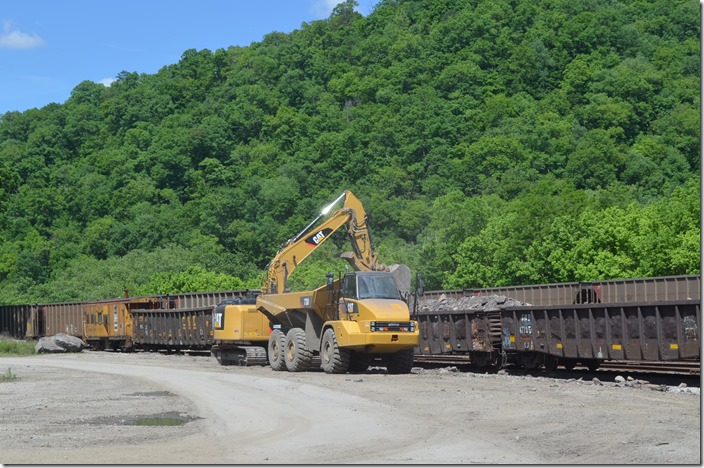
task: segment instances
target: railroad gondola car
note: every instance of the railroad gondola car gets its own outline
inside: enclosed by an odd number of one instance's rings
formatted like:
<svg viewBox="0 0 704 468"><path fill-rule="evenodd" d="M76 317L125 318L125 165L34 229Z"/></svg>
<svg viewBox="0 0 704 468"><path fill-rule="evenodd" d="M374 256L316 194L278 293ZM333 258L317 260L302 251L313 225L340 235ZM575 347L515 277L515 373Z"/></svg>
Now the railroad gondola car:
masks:
<svg viewBox="0 0 704 468"><path fill-rule="evenodd" d="M212 310L219 303L226 299L240 298L250 293L247 289L206 293L183 293L179 294L151 296L85 303L84 307L86 318L83 339L94 348L130 350L136 349L153 350L200 350L209 349L213 345ZM105 323L99 324L99 314Z"/></svg>
<svg viewBox="0 0 704 468"><path fill-rule="evenodd" d="M131 350L134 345L134 312L142 310L159 309L164 301L157 297L135 297L83 303L83 331L82 338L90 347L100 350L112 349Z"/></svg>
<svg viewBox="0 0 704 468"><path fill-rule="evenodd" d="M699 331L701 327L700 303L701 275L680 277L646 278L585 283L572 283L538 286L524 286L461 291L463 296L506 295L531 305L508 307L502 310L428 310L418 313L420 342L415 355L423 357L465 356L471 362L488 370L495 370L503 365L512 364L527 368L553 370L558 364L570 369L580 364L594 370L605 360L653 361L687 361L700 359L700 342ZM448 292L445 297L459 297L457 290ZM433 291L428 294L429 298L441 297Z"/></svg>
<svg viewBox="0 0 704 468"><path fill-rule="evenodd" d="M502 350L512 360L529 369L544 368L551 371L560 363L570 370L580 363L594 370L601 362L609 360L632 361L676 361L700 359L700 334L701 316L699 300L680 300L676 301L634 302L603 304L578 304L569 306L521 307L502 311Z"/></svg>
<svg viewBox="0 0 704 468"><path fill-rule="evenodd" d="M540 306L591 303L606 303L667 301L697 299L701 298L701 275L683 275L646 278L620 279L585 282L571 282L548 284L526 285L484 288L425 291L425 297L433 299L443 296L456 299L469 296L488 296L495 295L511 297L526 304Z"/></svg>
<svg viewBox="0 0 704 468"><path fill-rule="evenodd" d="M214 343L212 322L213 312L213 306L194 307L173 309L150 309L132 310L133 330L132 337L134 348L153 351L210 350Z"/></svg>
<svg viewBox="0 0 704 468"><path fill-rule="evenodd" d="M20 339L34 336L34 326L33 319L36 315L36 305L18 305L16 306L0 306L0 335Z"/></svg>

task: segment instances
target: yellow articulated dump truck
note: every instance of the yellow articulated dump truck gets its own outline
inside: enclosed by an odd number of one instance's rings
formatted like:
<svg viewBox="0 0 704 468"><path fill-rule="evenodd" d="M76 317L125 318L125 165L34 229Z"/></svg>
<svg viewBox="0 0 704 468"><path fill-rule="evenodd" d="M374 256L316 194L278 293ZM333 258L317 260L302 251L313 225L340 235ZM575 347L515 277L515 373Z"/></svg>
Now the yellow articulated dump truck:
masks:
<svg viewBox="0 0 704 468"><path fill-rule="evenodd" d="M366 370L372 359L380 358L390 374L410 373L413 364L414 348L419 343L418 323L411 319L408 305L402 298L395 278L386 266L378 263L365 211L360 201L349 191L345 191L295 237L284 243L269 265L263 281L260 295L256 297L256 309L269 319L271 330L267 346L268 362L274 370L303 371L319 366L327 373L341 373ZM300 263L336 231L345 225L353 250L340 256L349 262L353 270L335 278L333 273L328 273L326 284L312 291L289 292L286 283L288 277ZM331 210L343 199L343 206L330 214Z"/></svg>

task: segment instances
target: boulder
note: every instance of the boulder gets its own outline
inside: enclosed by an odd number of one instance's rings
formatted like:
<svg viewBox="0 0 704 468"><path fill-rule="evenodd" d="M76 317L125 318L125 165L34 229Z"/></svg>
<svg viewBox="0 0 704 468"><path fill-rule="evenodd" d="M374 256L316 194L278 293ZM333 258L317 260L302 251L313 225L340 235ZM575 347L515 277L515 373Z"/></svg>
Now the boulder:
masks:
<svg viewBox="0 0 704 468"><path fill-rule="evenodd" d="M52 353L75 352L81 352L81 350L88 347L83 340L77 337L66 335L61 333L48 337L43 337L39 339L35 347L35 351L38 353Z"/></svg>
<svg viewBox="0 0 704 468"><path fill-rule="evenodd" d="M35 353L59 353L66 352L66 349L56 344L52 337L41 337L35 346Z"/></svg>
<svg viewBox="0 0 704 468"><path fill-rule="evenodd" d="M411 291L411 270L407 265L403 264L392 264L389 268L389 270L392 274L399 292L403 298L409 298Z"/></svg>

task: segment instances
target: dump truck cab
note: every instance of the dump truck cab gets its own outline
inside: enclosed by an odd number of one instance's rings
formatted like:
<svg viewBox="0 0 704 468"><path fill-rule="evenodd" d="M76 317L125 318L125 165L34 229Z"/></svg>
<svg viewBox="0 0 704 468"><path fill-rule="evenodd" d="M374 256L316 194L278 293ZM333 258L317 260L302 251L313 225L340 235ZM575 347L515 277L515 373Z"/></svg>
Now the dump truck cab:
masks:
<svg viewBox="0 0 704 468"><path fill-rule="evenodd" d="M342 292L342 296L347 299L359 300L374 299L401 300L399 292L395 281L392 275L388 272L374 271L358 271L346 273L343 279Z"/></svg>
<svg viewBox="0 0 704 468"><path fill-rule="evenodd" d="M384 331L392 331L411 332L415 331L415 322L409 320L407 304L402 300L395 280L392 274L388 272L373 272L359 271L345 274L338 302L338 317L347 319L369 325L369 331L375 332Z"/></svg>
<svg viewBox="0 0 704 468"><path fill-rule="evenodd" d="M335 330L338 345L359 353L373 354L395 352L404 349L411 350L417 343L416 321L410 320L407 304L401 298L394 277L390 272L380 271L358 271L346 273L343 278L337 302L337 317L324 325L323 332L328 328Z"/></svg>

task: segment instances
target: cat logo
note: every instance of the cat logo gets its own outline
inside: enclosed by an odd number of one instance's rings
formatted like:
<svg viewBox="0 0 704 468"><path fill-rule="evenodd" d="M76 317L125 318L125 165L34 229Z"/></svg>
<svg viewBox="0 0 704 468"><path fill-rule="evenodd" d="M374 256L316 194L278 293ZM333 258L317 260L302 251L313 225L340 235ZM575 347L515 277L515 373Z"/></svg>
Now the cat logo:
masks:
<svg viewBox="0 0 704 468"><path fill-rule="evenodd" d="M314 235L312 239L313 241L316 245L320 243L324 238L325 237L322 231L321 231Z"/></svg>
<svg viewBox="0 0 704 468"><path fill-rule="evenodd" d="M305 239L305 242L314 248L320 245L334 230L330 228L325 228L321 230L310 236Z"/></svg>

